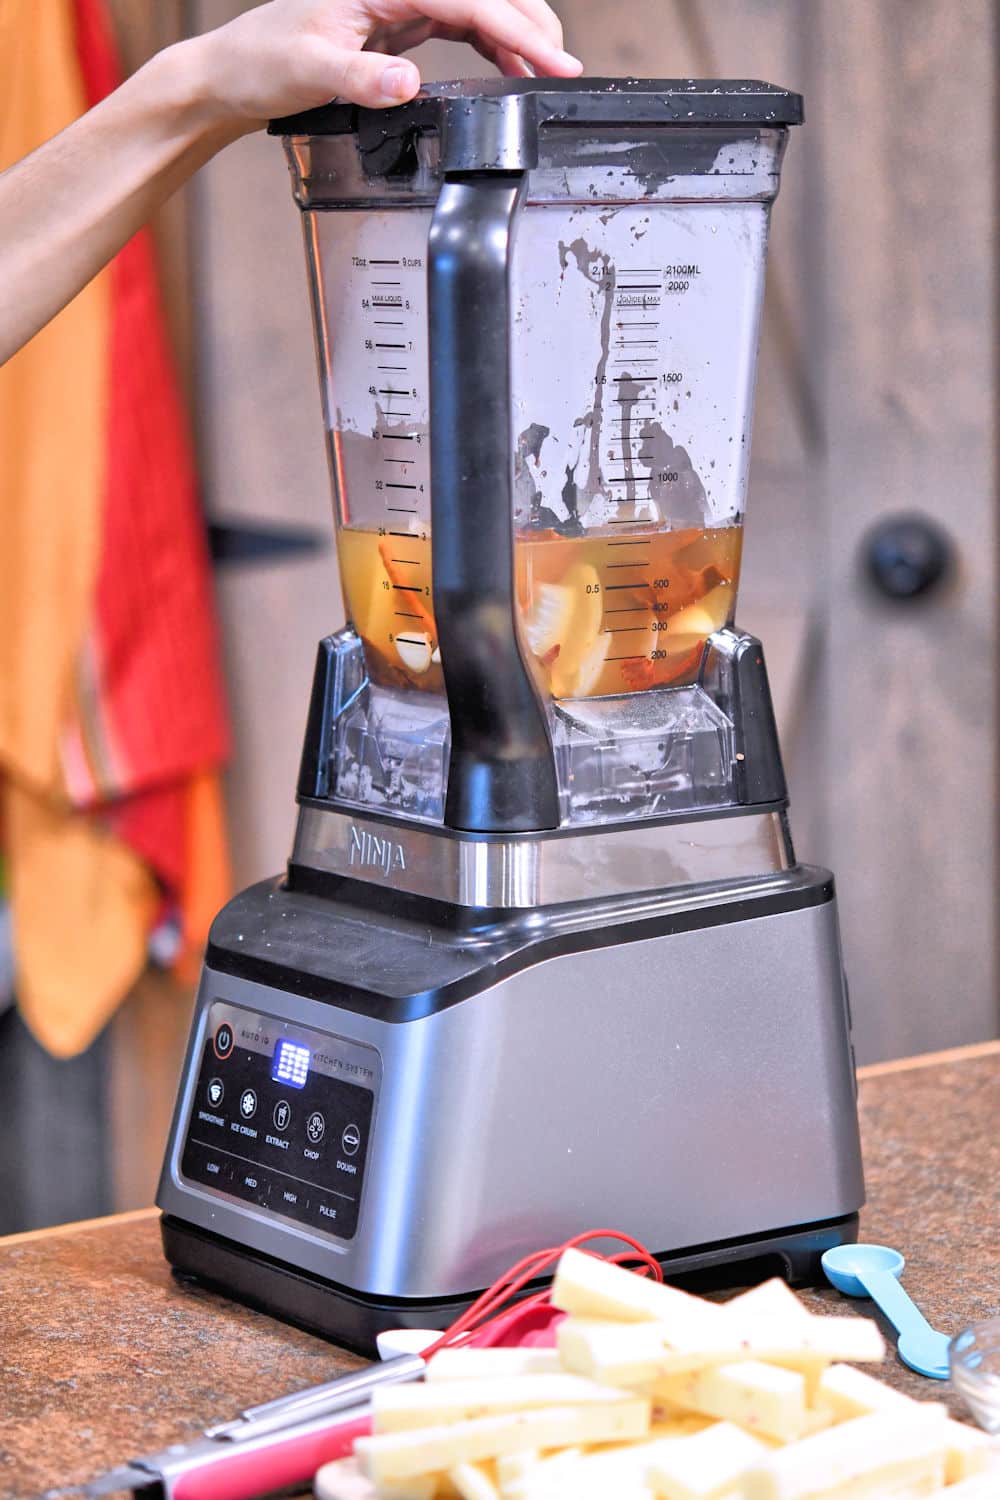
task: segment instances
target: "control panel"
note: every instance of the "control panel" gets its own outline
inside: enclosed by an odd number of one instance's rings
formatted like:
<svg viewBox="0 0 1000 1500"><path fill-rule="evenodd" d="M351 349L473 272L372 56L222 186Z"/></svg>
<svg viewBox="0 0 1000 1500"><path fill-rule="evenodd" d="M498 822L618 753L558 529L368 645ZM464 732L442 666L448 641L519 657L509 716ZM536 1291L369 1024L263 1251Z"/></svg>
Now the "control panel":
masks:
<svg viewBox="0 0 1000 1500"><path fill-rule="evenodd" d="M356 1233L379 1071L379 1059L374 1049L221 1002L213 1002L208 1009L201 1061L180 1162L181 1176L190 1182L345 1240Z"/></svg>

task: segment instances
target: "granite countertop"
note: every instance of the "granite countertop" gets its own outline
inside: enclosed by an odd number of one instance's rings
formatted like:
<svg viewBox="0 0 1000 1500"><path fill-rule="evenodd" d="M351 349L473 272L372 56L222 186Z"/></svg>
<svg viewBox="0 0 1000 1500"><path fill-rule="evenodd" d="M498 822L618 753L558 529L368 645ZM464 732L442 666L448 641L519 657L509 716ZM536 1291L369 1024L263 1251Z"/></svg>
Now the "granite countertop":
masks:
<svg viewBox="0 0 1000 1500"><path fill-rule="evenodd" d="M156 1211L147 1211L0 1240L0 1495L6 1500L59 1495L120 1462L182 1440L252 1404L334 1377L362 1363L351 1354L206 1291L174 1283L161 1254ZM932 1322L949 1332L1000 1311L1000 1270L997 1259L1000 1168L1000 1042L860 1071L860 1104L869 1202L862 1219L862 1238L897 1246L907 1257L906 1285ZM921 1379L894 1360L882 1371L894 1386L925 1398L949 1398L949 1388ZM839 1296L830 1289L804 1293L811 1306L844 1310Z"/></svg>

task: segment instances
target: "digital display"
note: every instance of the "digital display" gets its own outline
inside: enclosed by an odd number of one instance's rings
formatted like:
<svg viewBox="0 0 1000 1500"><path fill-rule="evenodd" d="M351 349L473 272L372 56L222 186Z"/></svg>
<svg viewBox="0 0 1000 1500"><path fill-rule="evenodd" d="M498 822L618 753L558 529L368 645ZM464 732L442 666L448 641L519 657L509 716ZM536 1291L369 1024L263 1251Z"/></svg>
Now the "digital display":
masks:
<svg viewBox="0 0 1000 1500"><path fill-rule="evenodd" d="M280 1039L277 1044L274 1055L271 1073L272 1080L296 1088L303 1088L307 1080L311 1056L310 1049L287 1039Z"/></svg>

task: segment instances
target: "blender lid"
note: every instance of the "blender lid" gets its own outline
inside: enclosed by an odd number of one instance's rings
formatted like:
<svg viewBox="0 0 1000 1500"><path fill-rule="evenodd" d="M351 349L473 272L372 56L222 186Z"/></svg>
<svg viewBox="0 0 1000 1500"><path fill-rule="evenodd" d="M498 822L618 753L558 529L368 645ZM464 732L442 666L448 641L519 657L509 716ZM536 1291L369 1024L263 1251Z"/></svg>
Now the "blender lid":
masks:
<svg viewBox="0 0 1000 1500"><path fill-rule="evenodd" d="M445 170L518 170L535 164L539 132L548 128L640 126L644 128L778 127L801 124L804 106L801 95L762 81L706 79L650 80L630 78L496 78L428 82L410 103L375 111L340 101L269 122L269 133L282 136L332 136L358 134L363 146L437 132L447 143Z"/></svg>

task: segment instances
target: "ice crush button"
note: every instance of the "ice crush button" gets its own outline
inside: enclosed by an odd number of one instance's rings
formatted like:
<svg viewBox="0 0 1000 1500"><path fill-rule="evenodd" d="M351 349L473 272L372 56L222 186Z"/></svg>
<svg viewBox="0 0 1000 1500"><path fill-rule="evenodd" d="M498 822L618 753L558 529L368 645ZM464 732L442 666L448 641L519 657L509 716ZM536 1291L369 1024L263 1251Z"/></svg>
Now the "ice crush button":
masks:
<svg viewBox="0 0 1000 1500"><path fill-rule="evenodd" d="M240 1112L243 1118L248 1120L252 1118L256 1112L257 1106L257 1096L255 1091L251 1088L247 1088L241 1093L239 1104Z"/></svg>

